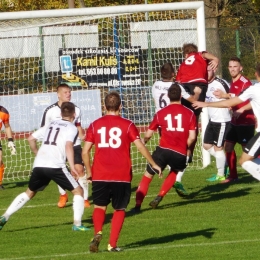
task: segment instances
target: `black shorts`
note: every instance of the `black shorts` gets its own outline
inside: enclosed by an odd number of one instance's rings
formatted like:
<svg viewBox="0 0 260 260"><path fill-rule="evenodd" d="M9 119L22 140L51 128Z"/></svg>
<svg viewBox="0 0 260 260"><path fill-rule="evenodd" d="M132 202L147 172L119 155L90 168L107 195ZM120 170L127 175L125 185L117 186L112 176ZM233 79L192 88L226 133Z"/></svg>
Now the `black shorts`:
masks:
<svg viewBox="0 0 260 260"><path fill-rule="evenodd" d="M209 121L209 122L206 128L204 138L203 143L207 144L211 144L216 146L218 147L222 147L224 144L225 138L230 126L230 122L226 122L222 123Z"/></svg>
<svg viewBox="0 0 260 260"><path fill-rule="evenodd" d="M155 151L153 152L152 157L157 165L161 167L162 172L168 164L169 165L171 169L171 171L176 171L174 172L183 171L186 167L186 160L187 156L181 154L169 149L162 148L158 146L157 146ZM156 173L153 169L150 164L147 164L147 165L146 169L149 174L153 175Z"/></svg>
<svg viewBox="0 0 260 260"><path fill-rule="evenodd" d="M71 191L79 186L78 182L76 181L70 173L67 168L54 168L37 167L33 168L32 174L30 178L28 186L31 191L42 191L49 183L52 180L61 187L66 190Z"/></svg>
<svg viewBox="0 0 260 260"><path fill-rule="evenodd" d="M260 133L258 133L252 138L251 138L244 148L244 152L251 156L256 157L258 157L260 154Z"/></svg>
<svg viewBox="0 0 260 260"><path fill-rule="evenodd" d="M234 125L231 123L228 131L226 135L226 139L225 140L232 143L239 143L239 144L243 145L247 144L250 139L254 136L255 132L255 125L246 125L248 126L242 125L237 125L239 126Z"/></svg>
<svg viewBox="0 0 260 260"><path fill-rule="evenodd" d="M206 102L205 101L206 93L208 88L208 84L206 83L199 82L195 83L196 82L192 83L183 83L181 84L188 94L189 93L190 95L194 95L194 89L197 85L201 90L201 92L198 101ZM181 104L182 104L193 111L196 116L199 116L202 110L202 108L197 109L195 110L190 102L183 98L181 98Z"/></svg>
<svg viewBox="0 0 260 260"><path fill-rule="evenodd" d="M82 158L82 149L81 145L77 145L73 147L74 151L74 164L80 164L84 166Z"/></svg>
<svg viewBox="0 0 260 260"><path fill-rule="evenodd" d="M129 204L131 193L131 183L121 182L113 182L97 181L93 181L92 184L92 191L93 203L98 206L107 206L112 200L112 207L116 210L121 210L126 209L128 204Z"/></svg>

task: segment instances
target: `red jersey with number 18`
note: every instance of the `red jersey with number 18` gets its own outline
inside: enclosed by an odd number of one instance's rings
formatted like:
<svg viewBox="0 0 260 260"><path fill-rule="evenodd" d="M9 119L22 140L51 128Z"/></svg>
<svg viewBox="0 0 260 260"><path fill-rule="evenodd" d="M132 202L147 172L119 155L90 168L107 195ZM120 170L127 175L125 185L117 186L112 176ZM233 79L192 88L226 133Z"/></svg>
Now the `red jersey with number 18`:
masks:
<svg viewBox="0 0 260 260"><path fill-rule="evenodd" d="M189 130L196 130L196 118L194 112L181 104L169 104L167 107L163 108L155 114L154 118L149 127L150 130L155 130L159 127L161 127L161 136L159 146L163 148L170 149L182 154L185 155L187 154L187 140L189 136Z"/></svg>
<svg viewBox="0 0 260 260"><path fill-rule="evenodd" d="M131 143L140 138L138 130L132 121L123 118L115 115L105 115L91 123L87 131L85 141L93 143L95 146L95 151L92 168L92 181L108 181L131 182L132 176L132 165L130 155L130 147Z"/></svg>

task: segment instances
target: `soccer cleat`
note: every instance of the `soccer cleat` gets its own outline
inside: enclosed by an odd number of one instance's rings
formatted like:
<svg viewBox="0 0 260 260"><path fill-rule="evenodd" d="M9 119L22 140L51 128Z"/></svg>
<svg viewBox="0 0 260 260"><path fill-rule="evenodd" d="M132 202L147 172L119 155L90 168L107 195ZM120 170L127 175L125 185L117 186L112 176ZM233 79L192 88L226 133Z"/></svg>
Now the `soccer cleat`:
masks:
<svg viewBox="0 0 260 260"><path fill-rule="evenodd" d="M7 222L5 217L3 216L1 216L0 219L0 229L1 231L3 227L6 223Z"/></svg>
<svg viewBox="0 0 260 260"><path fill-rule="evenodd" d="M136 206L130 210L131 213L136 214L141 212L141 206Z"/></svg>
<svg viewBox="0 0 260 260"><path fill-rule="evenodd" d="M59 199L58 204L57 204L59 208L64 208L65 207L67 202L68 202L68 195L66 194L62 195L60 195Z"/></svg>
<svg viewBox="0 0 260 260"><path fill-rule="evenodd" d="M89 251L91 252L96 253L98 252L98 248L101 240L102 240L102 231L99 231L94 237L91 241L89 247Z"/></svg>
<svg viewBox="0 0 260 260"><path fill-rule="evenodd" d="M75 231L87 231L91 229L84 226L80 225L82 226L79 226L73 225L72 230Z"/></svg>
<svg viewBox="0 0 260 260"><path fill-rule="evenodd" d="M90 200L84 200L84 208L89 208L91 205L89 201Z"/></svg>
<svg viewBox="0 0 260 260"><path fill-rule="evenodd" d="M229 168L230 167L226 166L225 165L224 174L226 178L228 177L230 173Z"/></svg>
<svg viewBox="0 0 260 260"><path fill-rule="evenodd" d="M236 182L240 179L236 178L228 177L228 178L222 181L221 183L228 183L232 182Z"/></svg>
<svg viewBox="0 0 260 260"><path fill-rule="evenodd" d="M121 248L117 247L112 247L109 243L107 249L109 252L120 252L123 250Z"/></svg>
<svg viewBox="0 0 260 260"><path fill-rule="evenodd" d="M5 190L4 186L1 184L0 186L0 190Z"/></svg>
<svg viewBox="0 0 260 260"><path fill-rule="evenodd" d="M189 195L189 194L184 188L181 182L176 181L173 186L175 189L177 193L180 197L185 197Z"/></svg>
<svg viewBox="0 0 260 260"><path fill-rule="evenodd" d="M150 205L153 209L157 208L157 207L163 198L162 196L157 196L154 200L149 203L149 207Z"/></svg>
<svg viewBox="0 0 260 260"><path fill-rule="evenodd" d="M225 180L225 176L220 176L216 174L211 177L207 179L206 180L210 182L220 181L224 181Z"/></svg>

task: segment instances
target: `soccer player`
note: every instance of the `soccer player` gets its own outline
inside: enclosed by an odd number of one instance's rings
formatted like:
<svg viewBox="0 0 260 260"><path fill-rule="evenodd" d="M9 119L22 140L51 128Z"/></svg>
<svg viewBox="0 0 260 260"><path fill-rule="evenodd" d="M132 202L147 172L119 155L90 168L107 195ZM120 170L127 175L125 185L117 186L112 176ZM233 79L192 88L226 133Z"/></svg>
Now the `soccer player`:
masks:
<svg viewBox="0 0 260 260"><path fill-rule="evenodd" d="M74 222L72 229L75 231L85 231L89 229L81 225L81 219L84 212L84 207L83 190L72 175L73 173L77 179L78 174L74 165L74 154L73 145L78 135L78 131L73 123L75 116L75 105L70 102L63 102L61 106L61 114L62 118L51 122L48 126L41 128L30 135L28 139L31 151L37 156L34 161L33 170L29 182L27 190L16 197L6 211L0 218L0 231L9 219L10 216L21 208L40 191L44 190L51 180L55 182L63 188L72 192L74 196L73 202ZM38 151L37 144L37 140L43 139L41 146ZM66 157L70 166L71 174L68 170L66 166Z"/></svg>
<svg viewBox="0 0 260 260"><path fill-rule="evenodd" d="M84 140L84 132L81 126L81 113L80 109L76 105L76 116L74 120L74 123L78 130L79 134L74 146L74 157L75 167L79 175L78 181L84 191L84 204L85 208L90 207L90 203L88 199L88 184L86 175L84 172L84 167L81 155L82 151L81 140ZM61 118L61 112L60 108L62 103L66 101L71 101L71 87L66 84L60 84L57 89L57 93L58 101L45 109L42 119L41 124L41 128L47 125L54 120ZM58 207L61 208L65 207L68 200L68 196L65 190L58 186L59 191L60 195L58 203Z"/></svg>
<svg viewBox="0 0 260 260"><path fill-rule="evenodd" d="M215 70L217 69L219 61L217 57L212 54L205 51L201 52L198 52L198 48L195 44L191 43L183 44L183 52L185 59L181 64L177 73L176 81L182 84L184 88L189 94L194 95L194 89L196 86L202 89L198 100L205 101L206 94L208 85L208 80L207 69L208 65L210 69ZM187 107L193 110L196 116L197 124L199 120L199 116L202 110L200 109L194 111L194 110L190 102L182 98L181 103ZM191 147L191 155L189 159L189 163L193 162L192 161L193 152L195 148L196 143L198 134L198 124L197 126L196 139L194 143Z"/></svg>
<svg viewBox="0 0 260 260"><path fill-rule="evenodd" d="M256 67L255 75L258 82L254 85L247 88L241 93L236 96L231 98L227 100L216 102L203 102L195 101L193 105L195 109L205 107L222 107L220 108L229 107L235 107L240 104L244 104L245 101L249 100L250 104L257 119L257 122L260 122L260 63ZM260 159L256 158L260 155L260 141L259 143L260 135L260 124L258 124L256 130L257 134L250 139L244 147L243 152L239 161L240 165L255 178L260 181L260 168L258 163Z"/></svg>
<svg viewBox="0 0 260 260"><path fill-rule="evenodd" d="M225 171L226 157L224 151L224 145L225 137L229 127L231 118L230 112L229 108L214 108L208 107L209 122L206 128L203 143L203 148L208 151L211 155L215 157L216 159L217 174L215 174L211 177L206 180L210 181L221 181L225 180ZM221 101L214 94L215 90L219 90L224 93L229 93L229 84L224 80L220 78L215 76L214 70L208 68L208 89L206 95L206 102L212 102Z"/></svg>
<svg viewBox="0 0 260 260"><path fill-rule="evenodd" d="M249 101L245 100L246 101L241 103L236 106L232 107L232 116L231 121L230 128L227 133L225 143L226 160L230 172L229 177L222 183L227 183L239 180L238 179L237 168L237 158L236 153L234 148L237 142L238 143L244 148L250 139L254 136L255 130L255 119L253 111L250 106ZM222 93L221 91L217 91L214 93L217 97L222 98L228 98L241 95L240 94L252 84L249 79L242 75L243 68L240 59L237 57L232 57L229 61L228 69L232 79L230 86L230 93Z"/></svg>
<svg viewBox="0 0 260 260"><path fill-rule="evenodd" d="M170 100L170 104L156 113L144 137L145 144L152 136L159 126L161 129L161 135L159 145L153 153L152 156L155 162L164 170L168 164L170 167L170 172L162 185L158 196L149 204L152 208L156 208L160 202L176 181L176 175L179 171L183 171L186 167L186 159L188 150L196 138L196 120L195 113L181 104L181 88L177 83L173 83L171 87L168 90L168 96ZM136 192L136 204L133 210L135 213L139 212L144 198L148 191L149 186L155 174L155 171L148 164L146 170Z"/></svg>
<svg viewBox="0 0 260 260"><path fill-rule="evenodd" d="M161 80L157 80L154 84L152 88L152 95L154 100L156 112L157 112L169 104L170 104L170 101L168 97L168 90L173 83L173 79L175 75L175 71L173 66L172 63L165 63L161 68ZM178 195L182 197L188 196L188 192L185 190L181 181L185 171L181 171L177 173L176 182L174 183L174 187ZM182 98L190 102L197 101L202 90L198 87L194 87L194 95L191 95L186 92L184 88L180 85ZM160 127L158 130L160 135Z"/></svg>
<svg viewBox="0 0 260 260"><path fill-rule="evenodd" d="M149 152L140 139L139 133L136 127L132 121L120 117L120 111L122 106L120 97L117 92L110 92L105 98L106 115L98 119L91 123L88 129L82 154L83 159L87 172L88 178L92 178L92 192L94 207L93 215L94 233L94 237L91 242L89 248L90 252L98 252L99 244L102 238L102 230L105 218L106 209L111 200L114 211L111 223L111 229L108 247L108 251L113 252L118 252L122 250L116 245L122 228L125 217L125 210L129 202L131 193L131 184L132 176L130 152L130 145L133 142L144 157L148 160L150 168L159 173L161 177L161 171L160 166L156 165ZM95 153L92 168L90 162L90 152L93 146L95 146Z"/></svg>
<svg viewBox="0 0 260 260"><path fill-rule="evenodd" d="M2 124L4 124L5 130L8 140L8 147L9 147L11 151L11 155L15 155L16 153L16 149L15 145L13 141L12 134L12 130L9 121L10 117L9 113L6 108L5 108L2 106L0 106L0 129L2 128ZM4 172L4 167L3 158L2 145L0 140L0 190L4 190L3 182Z"/></svg>

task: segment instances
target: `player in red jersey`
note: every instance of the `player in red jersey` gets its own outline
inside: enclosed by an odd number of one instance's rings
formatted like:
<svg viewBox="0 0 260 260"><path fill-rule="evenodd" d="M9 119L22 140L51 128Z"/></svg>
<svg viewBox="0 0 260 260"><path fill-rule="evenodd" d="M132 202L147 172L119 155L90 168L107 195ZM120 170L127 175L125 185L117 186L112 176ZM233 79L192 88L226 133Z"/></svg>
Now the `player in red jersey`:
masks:
<svg viewBox="0 0 260 260"><path fill-rule="evenodd" d="M9 121L10 117L9 113L6 108L5 108L2 106L0 106L0 128L1 130L2 126L3 123L5 127L5 131L8 139L8 147L9 147L11 151L11 155L15 155L16 153L16 149L13 141L12 134L12 130ZM4 173L4 165L2 157L2 145L0 141L0 190L4 190L4 186L2 185Z"/></svg>
<svg viewBox="0 0 260 260"><path fill-rule="evenodd" d="M237 158L236 153L234 148L236 143L239 143L243 149L250 139L254 136L255 130L255 119L254 114L249 101L245 101L238 105L232 107L232 116L230 128L226 136L225 144L226 158L230 173L229 177L221 183L227 183L238 180L237 169L236 167L237 163ZM228 69L232 79L230 86L230 92L225 94L225 93L218 91L213 93L219 98L228 98L238 96L247 88L252 85L249 79L242 75L243 68L240 59L237 57L232 57L229 61Z"/></svg>
<svg viewBox="0 0 260 260"><path fill-rule="evenodd" d="M102 237L102 230L107 207L111 199L114 212L111 224L111 232L108 247L108 251L113 252L117 252L122 250L117 246L117 242L125 217L125 210L129 202L131 193L132 167L130 155L130 145L133 142L141 153L148 161L150 166L154 171L157 171L161 177L161 169L154 161L149 152L140 139L139 133L136 127L132 121L120 117L121 101L119 94L116 92L110 92L105 98L106 115L98 119L91 123L88 129L82 154L83 160L88 174L88 178L92 177L92 193L94 205L93 217L94 231L94 237L91 242L89 248L90 252L98 252L98 247ZM90 152L93 145L95 146L95 153L92 168L90 162Z"/></svg>
<svg viewBox="0 0 260 260"><path fill-rule="evenodd" d="M168 96L170 100L170 104L156 113L145 135L144 139L145 143L151 138L154 132L159 126L161 129L161 137L159 143L152 155L155 162L164 170L168 164L171 168L169 173L162 185L158 196L149 204L152 208L156 208L157 206L176 181L176 175L179 171L183 171L186 167L187 152L194 141L196 137L196 120L195 113L181 104L181 88L177 83L173 83L171 87L168 90ZM142 202L148 191L149 186L155 173L148 164L146 170L136 192L136 203L135 208L131 211L138 213L140 209Z"/></svg>
<svg viewBox="0 0 260 260"><path fill-rule="evenodd" d="M205 101L206 94L208 85L208 75L207 70L208 68L212 70L216 71L219 61L217 57L212 54L205 51L201 52L198 52L198 48L195 44L189 43L183 45L183 52L185 59L180 66L176 77L176 81L182 84L184 88L190 95L194 95L194 89L196 86L201 88L201 92L198 101ZM190 102L182 98L181 103L187 107L193 110L195 114L197 119L197 123L198 123L200 112L201 114L202 109L194 110ZM189 162L192 162L192 157L193 151L195 147L197 138L191 148L191 156ZM196 137L198 134L198 126L197 130Z"/></svg>

